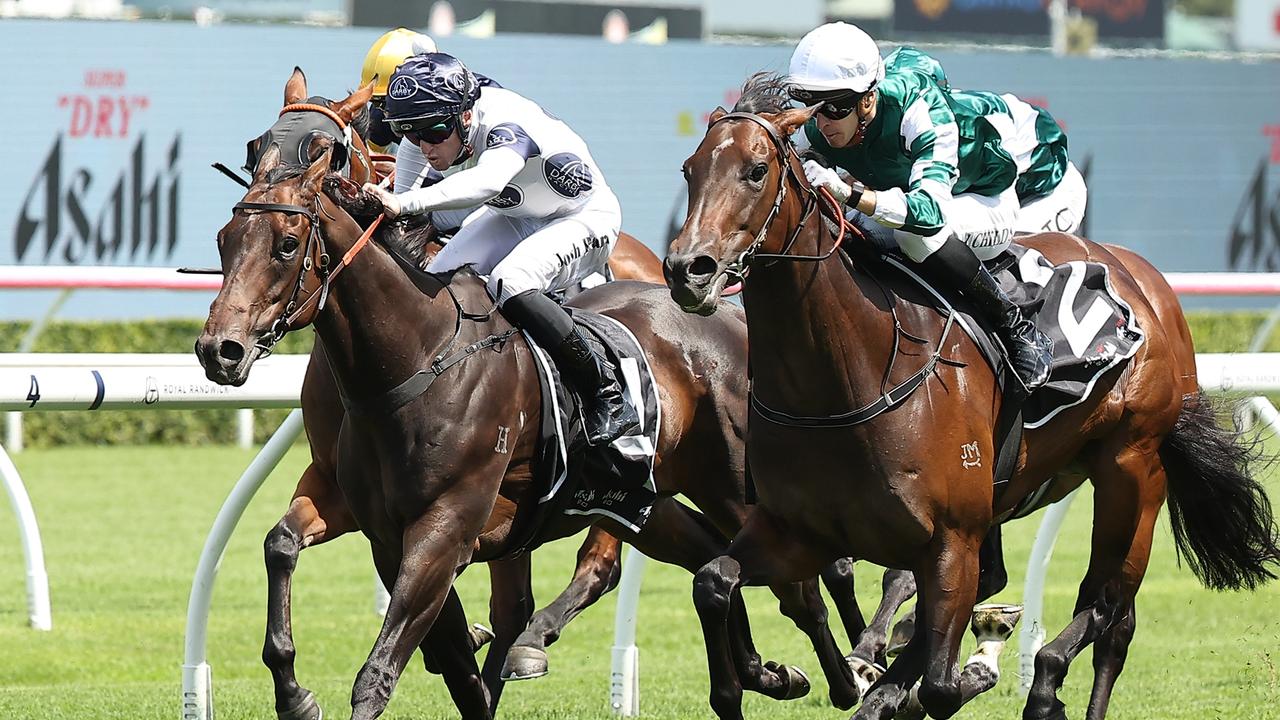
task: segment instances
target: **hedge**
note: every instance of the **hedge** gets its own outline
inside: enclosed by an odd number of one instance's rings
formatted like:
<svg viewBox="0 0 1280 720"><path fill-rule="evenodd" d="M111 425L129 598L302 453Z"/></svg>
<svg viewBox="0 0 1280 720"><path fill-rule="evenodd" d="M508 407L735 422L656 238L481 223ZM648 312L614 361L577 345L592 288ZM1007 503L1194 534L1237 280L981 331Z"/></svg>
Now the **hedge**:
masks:
<svg viewBox="0 0 1280 720"><path fill-rule="evenodd" d="M169 411L105 411L94 413L56 412L27 414L24 419L26 444L32 448L66 444L135 444L154 443L194 445L235 442L235 410L173 410ZM46 327L35 346L35 352L190 352L203 323L198 320L152 320L129 322L55 322ZM1245 351L1268 313L1260 311L1211 312L1198 310L1187 315L1198 352ZM15 352L30 323L0 322L0 352ZM256 441L262 442L282 421L288 410L258 410L255 426ZM278 353L309 353L314 336L309 330L286 336L277 348ZM1273 333L1263 350L1280 352L1280 339Z"/></svg>

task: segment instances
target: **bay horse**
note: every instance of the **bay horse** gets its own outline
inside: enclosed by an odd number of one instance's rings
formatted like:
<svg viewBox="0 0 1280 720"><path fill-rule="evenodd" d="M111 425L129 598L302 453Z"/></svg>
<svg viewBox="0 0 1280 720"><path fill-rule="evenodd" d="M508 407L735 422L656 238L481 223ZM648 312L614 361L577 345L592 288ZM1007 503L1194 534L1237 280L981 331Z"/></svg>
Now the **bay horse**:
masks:
<svg viewBox="0 0 1280 720"><path fill-rule="evenodd" d="M903 707L918 679L918 700L930 717L947 718L994 681L980 663L957 668L959 646L976 598L979 542L992 525L1047 482L1043 505L1060 499L1088 478L1095 492L1091 556L1070 624L1036 655L1034 681L1023 712L1024 720L1066 718L1058 693L1073 658L1093 643L1094 681L1086 717L1103 719L1136 626L1135 598L1147 566L1156 519L1167 496L1178 554L1208 588L1249 590L1273 579L1280 556L1277 527L1264 488L1250 475L1254 447L1218 424L1213 405L1197 386L1193 345L1177 299L1157 271L1137 255L1059 233L1018 239L1056 264L1079 260L1105 264L1114 291L1130 306L1146 338L1132 359L1102 376L1086 400L1023 436L1014 475L998 492L993 486L994 428L1003 402L995 375L974 342L959 332L942 343L944 319L921 289L891 279L878 260L855 245L846 253L824 215L839 223L840 211L810 188L789 138L817 108L790 108L783 79L761 73L748 81L733 114L717 107L699 146L683 165L690 192L689 212L664 264L672 298L689 313L714 314L721 287L743 277L752 382L747 455L759 499L727 552L696 573L693 593L707 644L713 710L721 719L742 717L738 673L744 664L726 638L726 614L743 586L787 582L844 555L913 571L919 589L917 631L853 716L888 719ZM840 423L854 408L885 409L864 422ZM976 443L982 464L961 463L961 447ZM915 376L922 380L913 394L900 391Z"/></svg>
<svg viewBox="0 0 1280 720"><path fill-rule="evenodd" d="M358 528L337 481L338 437L346 413L322 343L315 344L303 382L301 400L312 460L302 473L288 509L265 538L264 549L268 580L268 615L263 657L274 678L277 706L284 712L299 705L293 667L294 647L291 634L291 580L301 549L325 543ZM495 703L502 685L497 680L535 677L547 673L548 659L544 648L558 638L569 621L617 584L621 570L620 540L599 525L588 528L570 584L552 603L530 616L532 597L526 587L524 562L497 562L489 564L494 592L490 610L491 633L478 625L470 628L473 651L492 639L494 643L483 671ZM285 86L282 113L311 112L323 114L337 124L340 136L349 127L350 147L332 169L345 171L356 185L378 180L377 170L395 167L379 156L371 155L363 139L369 120L363 92L339 101L309 96L305 74L296 67ZM624 231L608 261L615 279L662 283L661 262L652 251ZM859 631L861 616L853 596L851 571L845 562L823 572L849 631ZM424 263L440 248L433 228L427 226L418 236ZM266 147L256 139L247 149L246 169L255 173ZM307 159L314 162L322 149L316 144ZM428 668L436 671L438 664L427 655Z"/></svg>
<svg viewBox="0 0 1280 720"><path fill-rule="evenodd" d="M326 474L313 466L305 473L289 512L264 543L269 571L269 623L263 656L275 680L277 714L287 720L320 716L313 696L296 682L288 616L289 581L300 549L357 528L370 539L378 572L393 593L380 639L355 681L352 717L375 717L383 708L415 647L436 663L464 717L490 717L500 689L478 673L471 634L451 581L472 561L510 570L494 574L493 602L528 603L528 555L507 559L513 532L537 509L533 451L541 403L529 348L490 307L482 282L465 271L445 278L408 272L420 243L391 248L375 241L321 187L330 176L332 148L319 143L323 153L308 166L283 166L274 144L260 160L248 192L217 237L225 281L197 343L197 353L211 380L225 384L243 383L254 362L282 332L314 324L318 346L344 404L360 408L421 368L432 367L430 352L457 347L482 348L449 370L450 378L392 412L347 412L334 437L313 443L313 458L336 448L336 460ZM745 322L735 307L710 320L692 318L670 305L662 288L635 283L611 283L583 294L577 304L619 319L641 338L663 394L655 480L660 496L643 531L636 535L613 523L609 529L652 557L694 570L723 551L745 514L742 449L745 409ZM825 609L812 576L802 584L775 587L785 611L809 634L825 668L847 669L825 627ZM808 679L796 668L761 661L747 641L745 612L737 614L733 639L752 659L746 685L774 698L796 697L808 691ZM346 119L365 105L370 88L365 87L330 109ZM562 537L585 526L585 518L561 517L540 538ZM678 492L695 501L705 517L671 498ZM515 429L507 446L493 440L502 428ZM286 87L287 105L301 95Z"/></svg>

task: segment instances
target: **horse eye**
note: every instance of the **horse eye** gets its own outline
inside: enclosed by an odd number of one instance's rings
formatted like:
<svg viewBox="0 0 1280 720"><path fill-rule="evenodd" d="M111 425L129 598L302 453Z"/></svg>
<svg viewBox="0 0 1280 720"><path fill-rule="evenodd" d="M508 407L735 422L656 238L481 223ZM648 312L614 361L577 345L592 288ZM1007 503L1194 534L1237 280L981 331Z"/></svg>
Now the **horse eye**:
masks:
<svg viewBox="0 0 1280 720"><path fill-rule="evenodd" d="M281 253L284 255L290 255L294 253L299 246L299 241L295 238L291 236L287 236L281 243Z"/></svg>
<svg viewBox="0 0 1280 720"><path fill-rule="evenodd" d="M753 167L749 175L749 179L753 182L759 182L763 180L768 171L768 166L764 163L759 163Z"/></svg>

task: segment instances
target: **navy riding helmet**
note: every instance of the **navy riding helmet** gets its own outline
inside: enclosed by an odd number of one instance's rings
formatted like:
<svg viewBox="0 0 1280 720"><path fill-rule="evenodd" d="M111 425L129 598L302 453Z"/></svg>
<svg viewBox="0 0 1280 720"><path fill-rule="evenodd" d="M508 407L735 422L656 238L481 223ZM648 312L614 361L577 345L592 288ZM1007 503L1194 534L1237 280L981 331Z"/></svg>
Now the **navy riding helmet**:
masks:
<svg viewBox="0 0 1280 720"><path fill-rule="evenodd" d="M395 70L389 83L386 99L386 116L391 126L429 118L444 118L457 116L472 107L479 96L480 85L476 78L456 57L443 53L426 53L409 58Z"/></svg>

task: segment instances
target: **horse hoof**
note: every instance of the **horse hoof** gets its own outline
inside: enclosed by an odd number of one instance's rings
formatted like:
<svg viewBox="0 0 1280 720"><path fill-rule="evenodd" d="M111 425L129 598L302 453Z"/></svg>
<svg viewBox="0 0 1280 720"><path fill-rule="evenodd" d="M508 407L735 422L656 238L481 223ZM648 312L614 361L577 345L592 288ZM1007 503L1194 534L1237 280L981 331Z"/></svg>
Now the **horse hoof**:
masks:
<svg viewBox="0 0 1280 720"><path fill-rule="evenodd" d="M897 709L894 716L894 720L924 720L926 717L926 713L918 698L919 683L916 683L908 694L906 699L902 706Z"/></svg>
<svg viewBox="0 0 1280 720"><path fill-rule="evenodd" d="M300 701L290 708L284 711L277 711L278 720L322 720L323 714L312 692L307 691Z"/></svg>
<svg viewBox="0 0 1280 720"><path fill-rule="evenodd" d="M854 676L854 680L861 698L865 696L870 687L884 674L885 668L875 663L854 655L848 655L845 659Z"/></svg>
<svg viewBox="0 0 1280 720"><path fill-rule="evenodd" d="M1022 615L1024 608L1020 605L992 604L982 604L974 607L972 615L971 629L980 644L985 641L997 641L1002 643L1008 640Z"/></svg>
<svg viewBox="0 0 1280 720"><path fill-rule="evenodd" d="M786 676L787 690L780 699L785 700L791 700L801 698L807 695L811 689L810 679L802 669L796 666L782 665L775 669Z"/></svg>
<svg viewBox="0 0 1280 720"><path fill-rule="evenodd" d="M494 640L495 636L494 632L482 624L478 623L474 623L469 630L473 652L477 652L486 645Z"/></svg>
<svg viewBox="0 0 1280 720"><path fill-rule="evenodd" d="M524 646L513 646L509 651L501 673L501 680L506 681L517 681L537 678L546 675L549 671L549 665L547 653L540 649Z"/></svg>
<svg viewBox="0 0 1280 720"><path fill-rule="evenodd" d="M915 626L914 613L905 617L894 626L887 646L886 653L886 657L895 657L902 652L911 639L914 634Z"/></svg>

